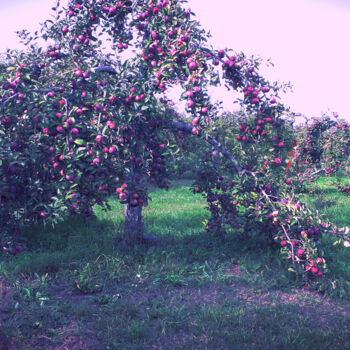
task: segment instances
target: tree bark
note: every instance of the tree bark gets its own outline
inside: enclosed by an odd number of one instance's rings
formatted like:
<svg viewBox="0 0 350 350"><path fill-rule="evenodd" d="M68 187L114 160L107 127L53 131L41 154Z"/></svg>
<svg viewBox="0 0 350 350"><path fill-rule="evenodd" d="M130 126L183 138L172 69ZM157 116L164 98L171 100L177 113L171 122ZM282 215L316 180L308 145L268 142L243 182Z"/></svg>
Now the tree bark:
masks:
<svg viewBox="0 0 350 350"><path fill-rule="evenodd" d="M130 244L136 243L136 242L141 240L144 232L144 225L142 219L142 206L132 206L128 203L124 205L124 215L125 219L124 226L124 237L125 243Z"/></svg>

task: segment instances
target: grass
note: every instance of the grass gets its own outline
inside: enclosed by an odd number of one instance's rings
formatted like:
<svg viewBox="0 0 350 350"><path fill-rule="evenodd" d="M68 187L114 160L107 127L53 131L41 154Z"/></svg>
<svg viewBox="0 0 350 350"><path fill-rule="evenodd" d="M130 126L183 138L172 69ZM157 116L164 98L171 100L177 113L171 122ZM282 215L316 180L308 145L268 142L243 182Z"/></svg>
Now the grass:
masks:
<svg viewBox="0 0 350 350"><path fill-rule="evenodd" d="M310 204L317 210L322 213L323 213L339 226L342 227L350 224L349 221L350 214L349 197L339 191L333 182L337 179L333 177L323 177L316 184L312 185L311 190L313 190L313 195L306 195L306 201ZM350 181L345 179L344 177L341 182L348 187Z"/></svg>
<svg viewBox="0 0 350 350"><path fill-rule="evenodd" d="M279 259L279 250L268 246L256 246L248 239L229 237L224 241L203 231L203 223L208 217L205 202L200 196L194 196L189 190L190 180L176 182L169 191L153 190L150 204L143 213L147 232L161 237L155 245L136 245L132 248L117 244L122 231L123 209L116 201L111 200L112 212L97 211L96 218L84 222L72 217L54 228L35 227L25 233L25 251L15 256L1 254L0 259L0 350L27 349L196 349L350 349L350 252L340 245L334 246L326 240L329 250L329 274L322 281L322 292L303 288L304 282L289 273L284 262ZM350 199L334 191L329 183L323 182L306 199L317 209L324 211L339 225L349 225Z"/></svg>

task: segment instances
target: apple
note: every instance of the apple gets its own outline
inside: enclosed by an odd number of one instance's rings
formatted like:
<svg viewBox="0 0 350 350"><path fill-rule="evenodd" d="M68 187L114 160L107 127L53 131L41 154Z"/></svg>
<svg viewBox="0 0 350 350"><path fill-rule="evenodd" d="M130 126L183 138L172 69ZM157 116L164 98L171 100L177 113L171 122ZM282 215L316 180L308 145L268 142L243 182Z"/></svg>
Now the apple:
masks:
<svg viewBox="0 0 350 350"><path fill-rule="evenodd" d="M189 100L187 103L187 105L189 108L193 107L194 103L194 101L193 100Z"/></svg>
<svg viewBox="0 0 350 350"><path fill-rule="evenodd" d="M195 62L191 62L189 63L189 67L191 70L195 70L197 68L197 64Z"/></svg>
<svg viewBox="0 0 350 350"><path fill-rule="evenodd" d="M198 116L194 118L192 122L192 125L195 125L193 126L197 125L200 119Z"/></svg>
<svg viewBox="0 0 350 350"><path fill-rule="evenodd" d="M13 248L9 251L8 252L12 255L16 255L17 252L15 248Z"/></svg>
<svg viewBox="0 0 350 350"><path fill-rule="evenodd" d="M122 200L126 198L128 196L124 193L120 193L119 198Z"/></svg>

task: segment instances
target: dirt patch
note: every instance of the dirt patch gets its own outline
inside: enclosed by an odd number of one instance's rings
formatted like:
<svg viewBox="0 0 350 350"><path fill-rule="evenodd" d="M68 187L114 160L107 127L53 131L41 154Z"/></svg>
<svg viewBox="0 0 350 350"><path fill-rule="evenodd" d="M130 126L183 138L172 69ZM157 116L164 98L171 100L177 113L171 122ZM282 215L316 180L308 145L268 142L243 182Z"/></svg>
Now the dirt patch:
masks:
<svg viewBox="0 0 350 350"><path fill-rule="evenodd" d="M84 294L78 292L74 292L71 288L66 287L68 286L58 286L51 288L50 293L51 297L56 299L57 301L62 302L67 301L75 305L87 304L90 303L93 295L97 295L96 293Z"/></svg>
<svg viewBox="0 0 350 350"><path fill-rule="evenodd" d="M180 331L182 332L177 332L176 334L170 335L165 334L154 343L152 345L146 346L145 345L145 349L159 350L170 349L183 349L187 342L189 342L192 338L192 336L187 333Z"/></svg>
<svg viewBox="0 0 350 350"><path fill-rule="evenodd" d="M78 335L73 335L71 334L66 337L60 345L54 345L47 348L49 350L83 350L81 349L88 350L101 350L106 348L100 344L93 336L90 337L86 335L82 336Z"/></svg>
<svg viewBox="0 0 350 350"><path fill-rule="evenodd" d="M234 293L232 290L232 294L229 294L225 288L217 287L201 287L197 289L193 288L183 288L178 291L178 296L177 301L184 305L208 305L216 307L220 307L222 303L226 301L229 296L231 299Z"/></svg>
<svg viewBox="0 0 350 350"><path fill-rule="evenodd" d="M350 305L334 302L326 298L315 292L298 289L293 289L289 292L274 290L263 292L257 292L249 286L239 281L228 286L214 285L196 288L186 287L177 288L172 290L162 289L158 289L150 291L135 291L135 294L122 296L128 301L138 305L151 302L157 300L162 303L189 306L191 305L221 307L225 302L236 301L241 302L248 306L268 308L286 305L296 306L296 311L304 312L306 317L310 317L315 321L316 317L319 325L325 327L341 316L350 318ZM242 272L236 266L231 272L236 276Z"/></svg>
<svg viewBox="0 0 350 350"><path fill-rule="evenodd" d="M335 314L350 317L350 305L345 306L332 301L316 293L310 291L297 289L293 289L288 293L276 290L263 293L256 293L250 289L245 287L241 287L237 289L239 299L244 299L247 303L251 303L257 306L268 306L280 304L287 305L296 305L305 309L316 310L317 308L317 313L323 314Z"/></svg>
<svg viewBox="0 0 350 350"><path fill-rule="evenodd" d="M226 276L241 277L242 275L242 271L239 262L237 264L233 265L232 265L227 269L224 271Z"/></svg>
<svg viewBox="0 0 350 350"><path fill-rule="evenodd" d="M116 289L88 295L75 293L69 285L55 285L50 288L50 300L54 299L60 302L68 302L98 311L106 295L106 303L113 302L121 303L121 311L125 307L129 313L134 311L127 308L133 304L137 313L137 317L143 317L142 310L150 310L154 308L156 313L159 304L160 315L154 318L154 327L163 327L161 320L164 306L164 312L172 317L171 310L181 310L183 306L192 313L207 306L213 308L220 308L226 303L248 308L248 317L255 318L256 307L270 310L286 307L299 315L309 319L323 329L336 325L341 317L350 317L350 303L341 304L328 299L314 292L300 289L294 289L287 293L279 290L256 291L250 286L236 277L240 277L242 273L239 264L234 264L224 271L225 275L233 277L228 286L223 283L201 285L197 287L189 286L183 286L176 288L169 288L153 285L146 287L138 284L132 291L129 286L124 289L120 286ZM79 330L77 325L78 319L71 317L68 324L55 328L55 335L51 337L49 333L45 335L35 335L28 340L28 344L34 348L41 348L51 350L99 350L105 349L100 342L94 329L94 324L87 324L85 328ZM170 344L175 348L182 348L194 341L204 345L210 340L204 335L194 336L183 329L169 326L165 326L159 337L151 344L145 345L145 349L158 349L169 348ZM5 307L11 300L13 293L10 287L0 280L0 307ZM7 342L2 345L4 350L15 350L25 349L24 345ZM3 315L7 314L0 309L0 326ZM196 309L190 309L193 305ZM185 322L190 322L187 318Z"/></svg>

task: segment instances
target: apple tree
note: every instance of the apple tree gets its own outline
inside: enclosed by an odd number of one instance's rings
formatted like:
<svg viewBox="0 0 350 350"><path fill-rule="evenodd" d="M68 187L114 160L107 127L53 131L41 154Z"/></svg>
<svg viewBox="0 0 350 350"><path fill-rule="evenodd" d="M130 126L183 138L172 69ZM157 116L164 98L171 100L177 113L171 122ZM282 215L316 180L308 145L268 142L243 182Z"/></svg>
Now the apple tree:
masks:
<svg viewBox="0 0 350 350"><path fill-rule="evenodd" d="M301 165L300 176L301 181L310 184L316 180L322 173L327 177L331 176L341 192L348 193L348 186L344 187L341 178L349 175L350 137L350 125L346 121L338 119L338 115L330 116L325 115L321 118L314 118L310 124L303 127L298 134L298 149L297 156Z"/></svg>
<svg viewBox="0 0 350 350"><path fill-rule="evenodd" d="M54 20L47 20L41 28L40 37L46 41L46 45L40 45L38 34L21 33L22 40L26 41L28 49L26 53L10 51L1 70L0 117L1 121L0 212L2 223L56 220L68 211L92 216L94 204L108 206L108 197L115 193L125 208L125 240L131 243L143 237L142 209L149 201L147 181L166 189L177 146L169 133L187 134L207 142L210 152L200 152L201 161L193 189L206 197L211 215L206 229L223 236L229 232L264 236L278 244L297 272L321 276L326 266L319 240L324 233L341 234L334 226L320 220L299 201L297 194L297 170L294 166L288 167L289 155L295 141L289 112L279 101L280 84L270 83L259 74L260 61L232 51L212 49L207 43L208 36L181 0L120 0L71 0L66 7L56 3ZM217 122L221 120L221 109L209 99L209 85L224 85L240 96L241 111L239 116L228 122L227 127L236 137L225 145L215 138ZM173 110L166 93L173 86L181 87L181 97L186 103L186 121L181 120Z"/></svg>

